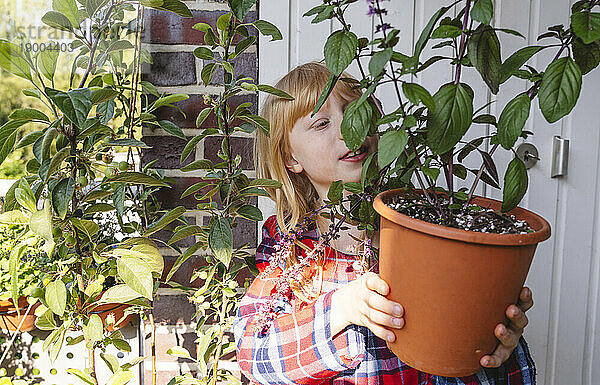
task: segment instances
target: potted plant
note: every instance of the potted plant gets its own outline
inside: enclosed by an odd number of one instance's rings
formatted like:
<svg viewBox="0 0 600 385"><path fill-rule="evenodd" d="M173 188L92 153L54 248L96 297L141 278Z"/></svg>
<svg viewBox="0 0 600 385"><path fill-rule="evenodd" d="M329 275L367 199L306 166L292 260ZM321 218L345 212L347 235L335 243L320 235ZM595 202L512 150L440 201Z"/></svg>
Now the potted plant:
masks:
<svg viewBox="0 0 600 385"><path fill-rule="evenodd" d="M47 261L44 255L38 252L37 247L42 239L30 233L25 235L25 226L17 223L12 224L0 225L0 329L15 332L25 332L33 330L35 318L34 311L38 305L37 298L40 294L40 282L37 267ZM15 239L25 238L27 246L23 254L23 262L18 264L15 270L10 269L11 262L17 262L10 258Z"/></svg>
<svg viewBox="0 0 600 385"><path fill-rule="evenodd" d="M154 201L151 194L158 187L170 187L163 175L147 166L136 165L134 155L148 145L137 139L142 125L158 126L183 137L181 130L169 121L157 121L152 110L185 99L186 95L161 95L152 84L140 80L141 64L152 59L141 45L142 2L114 0L77 3L70 0L53 1L53 9L42 17L43 23L74 38L69 46L75 53L66 59L70 70L68 84L55 83L55 71L63 66L59 58L64 56L52 41L37 52L22 40L13 42L0 39L0 66L7 71L28 80L34 88L22 90L25 95L38 99L48 107L48 111L26 108L13 111L8 122L0 127L2 141L1 162L15 148L31 146L35 157L27 163L28 174L15 183L7 193L2 221L17 221L42 239L39 250L51 261L40 274L41 284L40 306L36 311L38 328L51 331L43 345L52 360L56 359L63 345L84 342L89 354L88 368L84 371L69 369L70 373L89 383L98 384L95 369L95 352L101 349L101 356L113 373L112 382L126 383L133 375L130 368L144 358L119 366L114 356L104 353L109 345L128 352L131 348L117 329L133 307L121 314L116 313L111 304L135 305L136 312L143 311L154 297L163 268L163 260L156 242L149 237L182 215L181 207L166 213ZM187 16L192 14L183 2L172 0L167 3L150 1L149 6ZM19 238L11 254L14 261L21 261L25 249L23 240ZM17 141L21 127L30 121L37 128ZM126 160L114 162L115 151L126 150ZM11 263L9 273L15 276L19 263ZM74 331L81 334L67 341L67 331Z"/></svg>
<svg viewBox="0 0 600 385"><path fill-rule="evenodd" d="M537 97L542 114L551 124L572 112L580 93L583 76L600 64L600 32L596 1L578 1L573 5L569 27L554 26L538 38L539 44L522 48L502 60L498 35L504 33L522 36L519 32L493 26L494 7L491 0L460 0L439 9L431 18L417 40L412 53L397 51L400 31L384 21L385 11L378 0L369 0L369 14L374 15L378 25L373 39L355 36L343 14L354 0L344 0L339 2L327 1L307 12L306 16L316 15L313 23L335 18L342 27L330 35L324 49L325 62L332 74L314 111L319 109L343 71L355 60L362 75L356 85L364 90L362 97L346 107L341 131L349 150L359 150L367 135L379 135L378 152L364 159L361 183L334 183L329 192L329 202L337 204L329 215L359 222L370 238L380 226L379 266L381 275L391 286L390 298L403 304L406 310L406 326L396 333L396 341L389 347L404 362L426 372L453 377L473 374L480 369L479 359L494 350L497 341L491 330L503 320L506 307L517 300L537 244L550 236L550 227L544 219L517 206L527 191L528 177L524 162L515 156L504 173L501 202L473 196L480 181L500 190L500 180L493 155L500 146L511 152L520 137L526 138L532 133L522 130L530 114L532 101ZM530 87L505 104L499 117L484 112L487 105L474 105L474 94L482 88L468 85L460 75L467 70L476 70L493 95L497 94L501 85L513 76L530 81ZM453 81L429 92L410 78L427 76L427 69L437 61L453 65ZM393 83L397 98L397 110L385 113L373 92L384 83ZM543 72L525 64L535 55L546 50L553 51L554 58ZM490 125L490 134L469 140L465 139L475 124ZM437 43L431 48L441 53L422 62L421 54L431 39ZM473 153L481 157L481 167L474 169L465 166L464 159ZM457 188L456 178L465 180L470 172L473 176L471 187ZM459 11L455 17L446 14L456 4ZM352 194L343 200L342 190ZM471 309L464 316L459 309ZM360 61L368 57L368 67ZM380 214L381 226L375 220Z"/></svg>

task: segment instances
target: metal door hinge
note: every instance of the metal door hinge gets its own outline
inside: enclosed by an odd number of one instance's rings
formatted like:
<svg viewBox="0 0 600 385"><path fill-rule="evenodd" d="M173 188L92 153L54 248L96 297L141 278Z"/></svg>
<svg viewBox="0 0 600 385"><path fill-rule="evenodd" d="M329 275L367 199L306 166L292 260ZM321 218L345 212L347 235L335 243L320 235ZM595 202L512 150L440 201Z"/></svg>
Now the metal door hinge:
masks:
<svg viewBox="0 0 600 385"><path fill-rule="evenodd" d="M553 144L551 177L566 176L568 171L569 144L569 139L564 139L559 136L554 136L553 140Z"/></svg>

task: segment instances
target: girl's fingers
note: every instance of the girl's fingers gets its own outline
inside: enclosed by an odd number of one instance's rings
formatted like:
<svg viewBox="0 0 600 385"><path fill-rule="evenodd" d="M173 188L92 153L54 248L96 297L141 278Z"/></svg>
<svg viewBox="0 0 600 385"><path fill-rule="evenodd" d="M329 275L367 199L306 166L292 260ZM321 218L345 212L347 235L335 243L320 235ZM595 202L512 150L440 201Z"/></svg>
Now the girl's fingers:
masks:
<svg viewBox="0 0 600 385"><path fill-rule="evenodd" d="M393 342L395 339L395 334L382 326L377 324L372 321L365 314L361 314L361 323L369 329L378 337L389 342Z"/></svg>
<svg viewBox="0 0 600 385"><path fill-rule="evenodd" d="M388 314L384 313L370 307L367 311L368 313L366 314L370 321L379 325L387 326L388 327L400 329L404 326L404 319L400 317L393 317Z"/></svg>
<svg viewBox="0 0 600 385"><path fill-rule="evenodd" d="M528 318L524 312L518 306L512 305L507 309L506 314L510 321L510 326L512 330L522 335L523 329L528 325Z"/></svg>
<svg viewBox="0 0 600 385"><path fill-rule="evenodd" d="M365 273L365 282L367 289L377 292L382 295L386 296L389 292L389 287L387 283L376 274L372 272Z"/></svg>
<svg viewBox="0 0 600 385"><path fill-rule="evenodd" d="M517 305L523 312L525 312L530 309L533 305L534 303L532 298L532 294L531 290L527 287L523 287L522 291L521 291Z"/></svg>

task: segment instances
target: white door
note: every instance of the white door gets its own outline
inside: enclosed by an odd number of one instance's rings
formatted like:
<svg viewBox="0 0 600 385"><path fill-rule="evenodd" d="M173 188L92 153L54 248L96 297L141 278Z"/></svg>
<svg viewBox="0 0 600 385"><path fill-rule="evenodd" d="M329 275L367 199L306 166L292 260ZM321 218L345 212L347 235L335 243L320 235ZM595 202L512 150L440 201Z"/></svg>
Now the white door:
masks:
<svg viewBox="0 0 600 385"><path fill-rule="evenodd" d="M537 147L541 159L530 171L529 191L521 205L545 217L552 225L552 238L539 245L527 282L533 290L535 305L528 313L530 323L525 334L538 368L538 385L596 385L600 376L600 300L598 294L600 275L599 249L600 227L600 68L584 77L584 85L578 106L570 116L552 125L547 123L534 102L535 110L525 128L535 133L528 141ZM301 15L321 2L314 0L260 0L259 17L272 22L280 28L285 40L272 43L263 38L259 39L259 78L262 83L272 84L297 65L309 61L322 59L325 40L329 33L340 27L334 22L315 25ZM496 0L495 25L520 31L528 40L501 33L504 60L508 52L536 42L536 38L549 26L569 23L568 16L572 1L558 0ZM452 2L439 0L395 0L381 3L389 10L386 20L401 31L401 41L396 49L411 55L413 43L430 17L438 8ZM555 135L570 140L568 176L551 178L552 142ZM526 82L514 79L507 82L488 111L497 115L511 98L527 89ZM364 2L357 2L349 19L356 33L371 36L375 23L366 15L367 7ZM434 65L421 79L414 79L431 89L451 79L452 71L444 64ZM531 64L542 71L556 53L548 49L532 60ZM395 107L392 89L384 89L378 95L388 112ZM501 175L512 156L503 150L494 156ZM479 187L478 193L495 198L500 198L499 192L491 188ZM474 71L465 71L464 78L485 87ZM492 95L479 94L475 102L481 106L492 99ZM265 198L258 202L267 213L273 206ZM356 68L351 68L350 73L358 75ZM487 128L481 127L479 134L485 133Z"/></svg>

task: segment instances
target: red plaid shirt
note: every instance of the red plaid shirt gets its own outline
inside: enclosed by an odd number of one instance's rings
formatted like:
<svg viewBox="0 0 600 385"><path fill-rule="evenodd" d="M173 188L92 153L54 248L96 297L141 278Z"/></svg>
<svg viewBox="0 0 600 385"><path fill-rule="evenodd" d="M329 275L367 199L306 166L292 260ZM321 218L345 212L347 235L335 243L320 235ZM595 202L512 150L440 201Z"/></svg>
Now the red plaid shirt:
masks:
<svg viewBox="0 0 600 385"><path fill-rule="evenodd" d="M509 359L500 368L490 369L484 368L474 375L460 378L441 377L421 372L401 362L387 347L386 343L364 326L351 325L333 337L330 328L331 295L340 286L359 277L351 266L355 259L350 255L340 253L335 257L333 250L328 248L323 269L322 295L312 304L301 304L293 298L291 302L280 300L280 314L265 333L253 333L254 321L261 305L270 301L274 286L273 281L268 279L282 273L281 267L277 269L267 279L255 278L241 302L234 324L234 331L237 347L237 360L243 373L255 383L264 384L359 384L446 385L495 385L506 384L516 385L535 384L535 366L523 337ZM273 247L281 237L275 216L271 216L263 225L263 240L257 249L256 258L258 268L262 273L269 262L269 256L275 251ZM300 241L312 247L318 236L316 228L312 226L300 236Z"/></svg>

